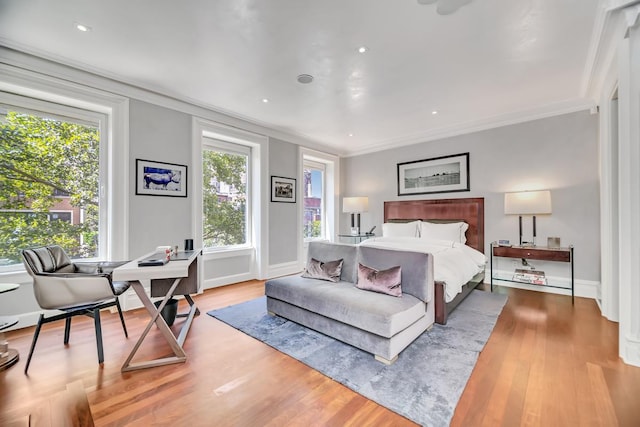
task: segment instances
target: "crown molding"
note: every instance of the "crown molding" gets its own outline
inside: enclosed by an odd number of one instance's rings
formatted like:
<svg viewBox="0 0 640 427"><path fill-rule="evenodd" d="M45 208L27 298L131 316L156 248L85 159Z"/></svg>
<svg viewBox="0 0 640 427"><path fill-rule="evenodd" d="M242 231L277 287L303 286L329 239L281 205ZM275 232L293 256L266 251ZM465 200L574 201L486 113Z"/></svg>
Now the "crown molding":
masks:
<svg viewBox="0 0 640 427"><path fill-rule="evenodd" d="M421 143L497 128L576 112L588 110L592 111L596 110L596 102L589 99L578 99L549 105L529 110L501 115L475 121L455 124L445 127L433 129L426 133L410 135L404 137L375 144L362 150L352 150L343 157L350 157Z"/></svg>
<svg viewBox="0 0 640 427"><path fill-rule="evenodd" d="M634 25L640 12L640 0L601 0L599 4L591 38L581 84L581 96L599 99L608 71L612 67L616 54L618 43L625 37L629 27Z"/></svg>
<svg viewBox="0 0 640 427"><path fill-rule="evenodd" d="M112 93L128 98L132 98L189 114L197 117L258 134L292 143L336 155L345 154L335 148L322 143L304 135L293 133L253 119L181 96L156 87L144 85L139 82L129 81L124 77L108 73L46 52L35 50L23 45L0 38L0 64L4 64L27 71L34 72L75 84Z"/></svg>

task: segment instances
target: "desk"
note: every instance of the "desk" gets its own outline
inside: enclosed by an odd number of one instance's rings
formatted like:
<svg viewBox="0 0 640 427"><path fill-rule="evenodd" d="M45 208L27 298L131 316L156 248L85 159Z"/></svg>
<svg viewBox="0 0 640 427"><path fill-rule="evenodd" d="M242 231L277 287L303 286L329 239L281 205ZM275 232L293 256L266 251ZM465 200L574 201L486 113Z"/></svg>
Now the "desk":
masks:
<svg viewBox="0 0 640 427"><path fill-rule="evenodd" d="M180 259L175 259L162 266L138 266L138 261L150 257L153 253L146 255L119 267L113 270L112 277L114 281L130 281L132 287L150 315L151 319L120 370L123 372L175 363L184 363L187 357L182 347L194 317L199 311L190 295L198 292L198 264L200 251L192 251L180 253ZM131 361L154 324L156 325L170 346L174 355L169 357L132 363ZM190 307L188 312L177 316L187 318L182 327L177 338L164 320L160 313L167 303L174 295L183 295L188 302ZM145 283L150 289L151 297L164 297L157 309L145 291Z"/></svg>
<svg viewBox="0 0 640 427"><path fill-rule="evenodd" d="M0 346L6 343L7 349L0 348L0 371L7 369L15 364L19 359L19 354L17 350L8 348L8 343L5 339L4 333L0 332ZM18 317L12 316L0 316L0 331L15 325L19 321ZM0 293L10 292L19 288L19 284L0 284Z"/></svg>

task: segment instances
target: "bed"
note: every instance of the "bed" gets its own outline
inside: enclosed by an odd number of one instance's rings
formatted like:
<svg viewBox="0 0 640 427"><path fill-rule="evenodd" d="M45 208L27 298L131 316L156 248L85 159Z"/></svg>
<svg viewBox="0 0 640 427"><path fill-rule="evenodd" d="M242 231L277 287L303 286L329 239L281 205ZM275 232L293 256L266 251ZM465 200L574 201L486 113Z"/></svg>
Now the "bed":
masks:
<svg viewBox="0 0 640 427"><path fill-rule="evenodd" d="M463 222L469 225L465 233L466 240L465 245L481 253L484 259L484 205L484 198L459 198L455 199L397 201L384 202L384 223L407 223L418 220L428 223L454 223ZM485 272L483 267L469 280L461 286L460 291L447 298L447 285L442 281L435 281L435 321L440 324L446 324L449 313L465 299L471 291L484 281ZM361 244L368 246L388 247L398 249L402 243L397 241L387 243L384 238L380 239L376 238L365 241ZM406 250L414 250L408 241Z"/></svg>

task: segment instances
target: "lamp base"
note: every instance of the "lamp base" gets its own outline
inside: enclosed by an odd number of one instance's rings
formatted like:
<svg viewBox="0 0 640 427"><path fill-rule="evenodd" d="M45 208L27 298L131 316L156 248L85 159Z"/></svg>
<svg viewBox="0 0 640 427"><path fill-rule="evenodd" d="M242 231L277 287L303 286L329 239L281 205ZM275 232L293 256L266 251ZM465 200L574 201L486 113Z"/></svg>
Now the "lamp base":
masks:
<svg viewBox="0 0 640 427"><path fill-rule="evenodd" d="M351 235L359 235L360 233L359 227L351 227L350 232Z"/></svg>

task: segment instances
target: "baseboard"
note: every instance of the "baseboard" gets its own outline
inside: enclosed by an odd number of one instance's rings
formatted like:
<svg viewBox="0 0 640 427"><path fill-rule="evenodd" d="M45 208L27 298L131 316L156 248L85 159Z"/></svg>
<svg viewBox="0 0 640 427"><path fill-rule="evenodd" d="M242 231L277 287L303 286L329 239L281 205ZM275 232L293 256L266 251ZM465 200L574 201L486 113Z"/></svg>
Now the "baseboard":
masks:
<svg viewBox="0 0 640 427"><path fill-rule="evenodd" d="M40 310L38 311L28 312L15 315L12 315L12 317L17 317L19 320L17 324L13 326L3 330L2 332L6 332L34 326L37 324L40 314L44 314L46 318L63 312L56 310ZM102 310L106 311L111 311L112 307L106 308ZM121 302L122 305L122 299Z"/></svg>
<svg viewBox="0 0 640 427"><path fill-rule="evenodd" d="M36 325L39 317L42 311L35 311L37 312L20 313L22 314L12 315L12 317L16 317L19 319L17 324L13 326L3 330L2 332L6 332L10 331L24 328ZM52 310L44 312L46 316L60 313L57 311L50 311Z"/></svg>
<svg viewBox="0 0 640 427"><path fill-rule="evenodd" d="M293 274L300 273L301 269L298 261L293 261L291 262L283 263L274 265L270 265L268 269L268 273L267 277L272 278L290 275Z"/></svg>
<svg viewBox="0 0 640 427"><path fill-rule="evenodd" d="M520 283L505 281L494 279L493 284L495 285L528 290L565 295L571 295L570 284L570 279L565 277L549 276L548 278L549 282L568 288L566 289L537 285L531 285L524 283ZM574 279L574 293L576 297L591 298L597 301L598 290L601 285L599 281L592 281L580 279ZM491 280L489 271L485 277L484 283L489 285ZM494 271L494 274L509 275L508 271Z"/></svg>
<svg viewBox="0 0 640 427"><path fill-rule="evenodd" d="M632 337L627 335L620 337L620 355L623 361L627 364L634 366L640 367L640 339L637 337Z"/></svg>
<svg viewBox="0 0 640 427"><path fill-rule="evenodd" d="M136 309L144 307L141 301L138 297L133 288L129 288L125 293L120 296L120 302L122 311L127 311ZM148 287L144 287L146 295L150 297L150 291Z"/></svg>
<svg viewBox="0 0 640 427"><path fill-rule="evenodd" d="M251 273L242 273L238 274L209 279L203 280L203 289L209 289L228 285L255 279L255 275Z"/></svg>

